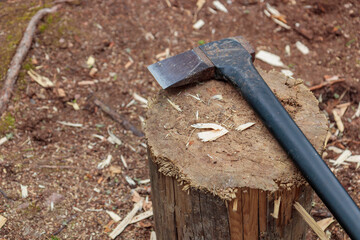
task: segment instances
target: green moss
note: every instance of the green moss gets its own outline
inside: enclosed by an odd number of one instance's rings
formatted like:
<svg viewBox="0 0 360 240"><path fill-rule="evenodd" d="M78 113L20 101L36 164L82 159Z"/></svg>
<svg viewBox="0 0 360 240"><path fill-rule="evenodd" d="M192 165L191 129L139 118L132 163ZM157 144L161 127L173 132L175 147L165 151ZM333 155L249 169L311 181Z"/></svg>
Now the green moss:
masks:
<svg viewBox="0 0 360 240"><path fill-rule="evenodd" d="M15 117L9 113L5 114L0 121L0 134L2 135L9 132L10 131L15 128L15 122L16 124Z"/></svg>

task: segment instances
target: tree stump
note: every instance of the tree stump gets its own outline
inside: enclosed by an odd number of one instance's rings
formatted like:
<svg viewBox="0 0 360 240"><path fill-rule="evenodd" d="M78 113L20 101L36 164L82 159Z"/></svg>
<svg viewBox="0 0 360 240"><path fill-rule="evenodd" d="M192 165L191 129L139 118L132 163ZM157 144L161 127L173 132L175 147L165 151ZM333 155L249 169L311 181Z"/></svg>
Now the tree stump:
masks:
<svg viewBox="0 0 360 240"><path fill-rule="evenodd" d="M310 210L313 192L287 155L239 93L228 83L212 80L205 82L160 92L154 100L150 101L145 130L147 138L156 234L159 240L180 239L237 239L241 240L264 239L304 239L308 227L293 207L295 201L299 202L305 209ZM327 130L327 119L319 110L316 99L310 91L298 80L288 78L274 71L268 73L260 71L263 78L316 149L321 153ZM190 126L196 123L217 123L229 130L227 134L211 142L203 142L197 138L197 133L203 131ZM238 126L248 122L255 122L253 126L241 132L234 129Z"/></svg>

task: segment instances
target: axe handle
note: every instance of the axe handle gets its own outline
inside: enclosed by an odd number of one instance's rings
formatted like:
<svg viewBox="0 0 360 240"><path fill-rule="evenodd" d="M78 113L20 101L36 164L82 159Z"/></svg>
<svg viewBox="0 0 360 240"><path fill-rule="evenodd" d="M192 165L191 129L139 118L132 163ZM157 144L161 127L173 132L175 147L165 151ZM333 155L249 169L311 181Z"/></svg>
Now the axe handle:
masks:
<svg viewBox="0 0 360 240"><path fill-rule="evenodd" d="M295 163L320 198L325 204L351 238L358 240L360 239L360 211L358 207L326 164L275 96L253 65L251 59L248 59L247 64L236 65L236 67L226 67L218 69L218 73L233 83L247 101L261 118L265 125L275 137Z"/></svg>

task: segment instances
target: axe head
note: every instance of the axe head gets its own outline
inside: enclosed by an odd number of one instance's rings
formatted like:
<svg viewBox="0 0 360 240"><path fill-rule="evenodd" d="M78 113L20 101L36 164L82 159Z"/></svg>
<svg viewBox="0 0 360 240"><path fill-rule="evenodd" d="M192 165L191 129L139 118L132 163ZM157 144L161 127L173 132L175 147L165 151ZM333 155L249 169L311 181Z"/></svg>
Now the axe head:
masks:
<svg viewBox="0 0 360 240"><path fill-rule="evenodd" d="M207 52L202 50L208 45L216 46L216 42L212 42L183 53L177 55L158 62L148 66L148 69L163 89L180 86L195 82L203 81L211 79L217 79L216 66L212 62L207 56ZM229 38L229 39L234 40L241 44L244 50L248 53L248 57L250 57L253 62L255 52L250 44L242 37L238 36L239 37ZM231 55L231 50L227 53Z"/></svg>

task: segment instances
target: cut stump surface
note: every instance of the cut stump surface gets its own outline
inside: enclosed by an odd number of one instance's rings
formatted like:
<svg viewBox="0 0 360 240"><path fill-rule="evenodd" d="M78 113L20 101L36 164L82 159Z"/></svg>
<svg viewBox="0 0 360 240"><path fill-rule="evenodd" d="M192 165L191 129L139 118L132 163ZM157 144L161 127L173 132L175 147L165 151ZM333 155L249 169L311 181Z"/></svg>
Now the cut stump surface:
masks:
<svg viewBox="0 0 360 240"><path fill-rule="evenodd" d="M213 80L180 88L163 91L150 103L146 122L145 131L148 141L156 230L161 239L190 239L204 236L210 232L221 235L209 235L206 239L257 239L262 236L266 239L300 239L304 237L305 225L294 227L301 219L293 213L292 202L298 200L308 210L311 203L311 190L291 160L263 124L259 118L233 86L225 82ZM275 71L268 72L258 71L318 152L322 152L324 139L327 133L327 118L319 111L317 99L299 80L291 79ZM216 123L226 128L230 132L212 142L202 142L196 135L204 129L194 129L191 125L197 123ZM241 132L234 128L249 122L255 122L252 127ZM175 225L169 231L158 230L165 226L171 228L170 221L175 219ZM219 223L208 220L216 217L225 231L216 230ZM176 238L170 236L170 232L177 232ZM200 212L201 218L196 220L196 212ZM195 228L198 223L202 222L202 228ZM221 94L222 99L212 97ZM177 105L178 108L170 104L168 100ZM275 200L280 202L276 208ZM211 211L204 211L205 207Z"/></svg>

